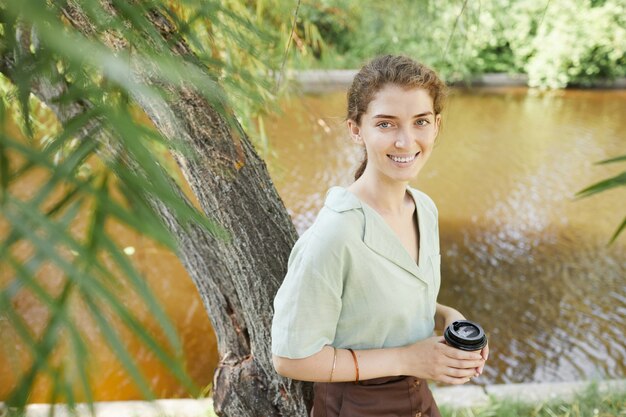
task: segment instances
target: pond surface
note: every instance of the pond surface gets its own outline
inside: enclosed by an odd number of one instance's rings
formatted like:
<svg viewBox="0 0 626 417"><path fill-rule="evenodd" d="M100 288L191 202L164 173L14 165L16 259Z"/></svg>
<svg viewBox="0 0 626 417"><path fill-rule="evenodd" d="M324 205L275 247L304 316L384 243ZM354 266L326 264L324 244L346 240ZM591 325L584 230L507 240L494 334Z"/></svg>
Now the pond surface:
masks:
<svg viewBox="0 0 626 417"><path fill-rule="evenodd" d="M442 258L442 286L438 301L454 306L487 329L492 353L484 375L476 383L563 381L592 378L622 378L626 373L626 232L611 247L606 244L626 214L626 187L584 199L574 199L575 193L590 184L621 172L625 164L593 165L598 161L626 153L626 91L564 91L540 94L521 88L509 89L453 90L444 114L443 130L431 159L413 185L431 196L439 208ZM266 121L271 150L264 155L278 189L300 233L310 226L322 205L326 191L332 185L349 186L361 157L360 149L351 143L344 125L345 94L341 92L325 95L294 98L285 104L283 114Z"/></svg>

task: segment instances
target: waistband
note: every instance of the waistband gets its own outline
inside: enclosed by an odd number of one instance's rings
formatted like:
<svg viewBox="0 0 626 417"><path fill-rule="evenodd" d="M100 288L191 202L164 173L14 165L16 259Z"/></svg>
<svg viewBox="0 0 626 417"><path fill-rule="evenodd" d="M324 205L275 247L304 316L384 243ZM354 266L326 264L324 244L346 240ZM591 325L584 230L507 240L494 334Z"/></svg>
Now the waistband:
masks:
<svg viewBox="0 0 626 417"><path fill-rule="evenodd" d="M357 383L357 385L377 385L395 382L403 380L408 378L415 379L414 377L406 376L401 375L403 376L391 376L375 378L366 380L362 380Z"/></svg>

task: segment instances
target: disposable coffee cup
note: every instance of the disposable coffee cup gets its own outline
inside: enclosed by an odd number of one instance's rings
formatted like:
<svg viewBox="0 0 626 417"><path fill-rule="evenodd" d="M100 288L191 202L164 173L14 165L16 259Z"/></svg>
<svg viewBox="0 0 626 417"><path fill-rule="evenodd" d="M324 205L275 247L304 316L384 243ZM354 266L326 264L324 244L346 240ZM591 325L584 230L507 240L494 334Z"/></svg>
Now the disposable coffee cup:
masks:
<svg viewBox="0 0 626 417"><path fill-rule="evenodd" d="M465 320L460 320L454 322L447 327L444 332L444 337L447 344L458 349L466 351L475 351L480 350L487 345L487 338L484 331L480 325L471 321Z"/></svg>

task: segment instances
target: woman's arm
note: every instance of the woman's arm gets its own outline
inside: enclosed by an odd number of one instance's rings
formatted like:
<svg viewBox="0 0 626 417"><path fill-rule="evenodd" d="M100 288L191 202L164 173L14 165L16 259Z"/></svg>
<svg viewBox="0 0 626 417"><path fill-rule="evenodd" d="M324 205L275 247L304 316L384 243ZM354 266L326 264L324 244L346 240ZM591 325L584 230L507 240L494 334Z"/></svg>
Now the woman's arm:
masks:
<svg viewBox="0 0 626 417"><path fill-rule="evenodd" d="M302 359L291 359L273 355L274 367L279 374L294 379L318 382L329 382L333 362L334 350L332 346L326 345L318 353ZM395 375L401 375L399 352L400 348L390 348L388 349L355 350L359 367L359 380ZM337 355L335 369L333 373L333 382L354 381L356 377L356 370L352 354L346 349L337 349Z"/></svg>
<svg viewBox="0 0 626 417"><path fill-rule="evenodd" d="M355 351L357 358L359 370L359 380L388 376L407 375L431 379L450 384L462 384L468 382L470 378L476 375L476 368L480 367L485 363L479 352L465 352L446 345L441 337L433 337L403 347L379 349L361 350ZM331 373L334 353L332 346L326 346L317 353L303 359L291 359L273 355L274 366L279 374L293 379L318 382L329 382ZM332 382L355 381L356 377L356 368L351 353L345 349L337 349L337 357Z"/></svg>

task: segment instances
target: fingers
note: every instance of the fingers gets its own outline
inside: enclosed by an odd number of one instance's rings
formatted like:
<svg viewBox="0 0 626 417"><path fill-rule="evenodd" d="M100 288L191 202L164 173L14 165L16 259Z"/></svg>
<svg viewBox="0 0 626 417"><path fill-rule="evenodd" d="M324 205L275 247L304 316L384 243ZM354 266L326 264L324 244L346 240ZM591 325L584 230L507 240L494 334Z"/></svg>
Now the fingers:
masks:
<svg viewBox="0 0 626 417"><path fill-rule="evenodd" d="M470 381L474 377L478 376L475 368L456 368L450 367L445 369L437 379L438 381L453 385L459 385L464 384Z"/></svg>
<svg viewBox="0 0 626 417"><path fill-rule="evenodd" d="M476 373L475 368L448 368L444 373L446 376L463 379L470 378L476 376Z"/></svg>
<svg viewBox="0 0 626 417"><path fill-rule="evenodd" d="M454 348L446 345L446 349L444 350L444 354L450 358L460 360L484 360L481 352L473 351L469 352Z"/></svg>
<svg viewBox="0 0 626 417"><path fill-rule="evenodd" d="M444 356L444 360L439 365L443 365L438 372L440 376L444 376L448 378L452 378L455 380L447 380L448 383L461 384L468 382L471 377L479 376L478 369L484 365L484 360L478 355L480 359L453 359Z"/></svg>
<svg viewBox="0 0 626 417"><path fill-rule="evenodd" d="M440 383L441 382L452 385L461 385L466 383L470 381L472 377L462 377L458 378L445 375L437 379Z"/></svg>
<svg viewBox="0 0 626 417"><path fill-rule="evenodd" d="M464 351L445 345L440 347L441 353L445 354L441 359L440 365L443 365L445 370L451 369L462 370L463 374L443 372L451 376L464 377L479 376L479 371L484 365L484 360L480 352L474 351L472 352Z"/></svg>
<svg viewBox="0 0 626 417"><path fill-rule="evenodd" d="M473 369L476 371L478 367L484 366L484 360L480 359L476 360L458 360L450 361L447 365L454 368L463 369Z"/></svg>
<svg viewBox="0 0 626 417"><path fill-rule="evenodd" d="M416 375L421 375L447 384L456 385L464 384L470 381L472 377L478 376L484 367L485 359L488 355L488 348L478 351L465 351L454 348L446 344L444 337L433 337L414 345L416 357L422 358L423 363L420 367L416 369Z"/></svg>
<svg viewBox="0 0 626 417"><path fill-rule="evenodd" d="M461 377L476 377L480 375L484 367L485 361L483 358L482 352L470 352L458 350L453 348L452 351L447 350L444 352L448 359L444 363L454 371L445 372L450 376Z"/></svg>
<svg viewBox="0 0 626 417"><path fill-rule="evenodd" d="M477 372L480 376L483 372L484 368L484 364L488 358L489 354L489 348L488 344L482 349L481 353L482 359L483 357L483 363L477 368Z"/></svg>

